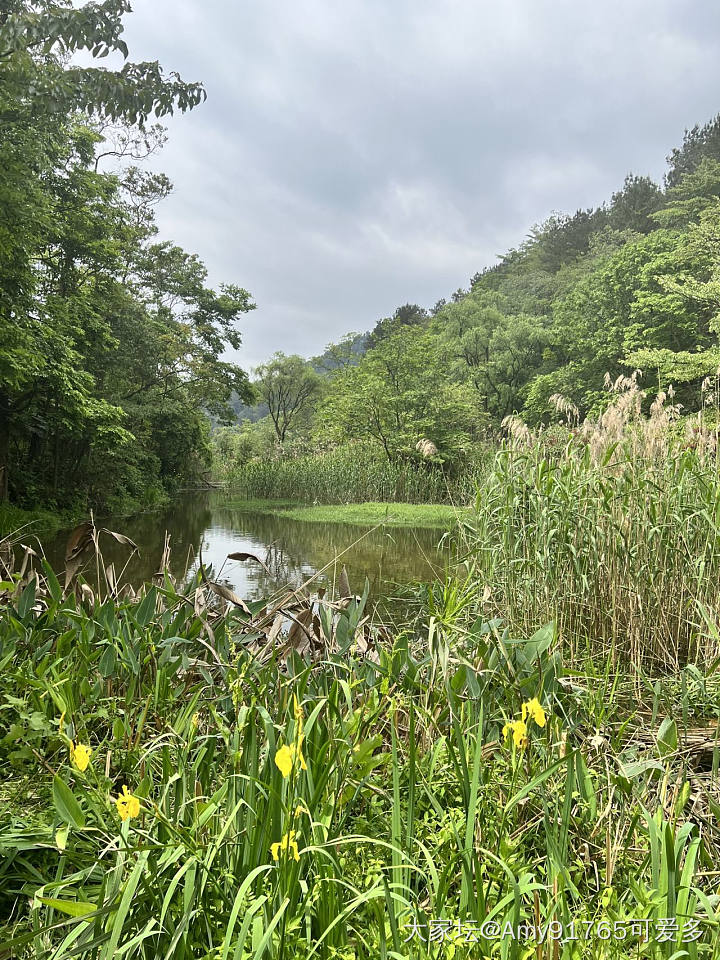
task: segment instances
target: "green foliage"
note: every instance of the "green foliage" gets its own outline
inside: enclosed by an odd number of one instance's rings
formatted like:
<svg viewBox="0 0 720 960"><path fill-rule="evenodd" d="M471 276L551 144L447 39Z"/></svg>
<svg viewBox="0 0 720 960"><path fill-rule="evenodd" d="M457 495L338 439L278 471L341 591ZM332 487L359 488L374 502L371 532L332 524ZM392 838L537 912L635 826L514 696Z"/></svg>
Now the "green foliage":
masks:
<svg viewBox="0 0 720 960"><path fill-rule="evenodd" d="M233 448L224 440L230 462L216 456L216 475L231 481L236 476L251 496L295 496L287 482L271 478L279 453L298 463L278 468L287 478L302 474L302 490L331 501L388 497L387 488L358 491L357 487L331 489L310 479L309 451L358 442L370 444L393 463L422 459L423 450L451 476L465 474L489 438L496 436L519 414L532 426L551 422L558 402L574 404L578 420L603 407L602 383L638 371L645 392L672 389L684 413L696 412L703 401L702 381L716 372L720 355L720 246L720 160L716 120L687 134L683 146L670 157L671 169L662 188L647 176L630 175L604 206L570 215L555 214L531 230L525 242L505 254L497 265L474 275L468 291L460 289L428 310L409 302L377 322L366 338L350 334L312 363L321 378L294 410L293 390L301 394L310 372L299 358L274 358L265 371L264 401L251 414L261 422L266 410L271 378L281 384L280 365L285 364L289 415L280 415L277 397L270 412L282 449L269 443L267 425L241 428ZM327 461L317 462L318 475L327 477Z"/></svg>
<svg viewBox="0 0 720 960"><path fill-rule="evenodd" d="M0 235L0 501L9 495L16 503L107 507L124 502L152 501L184 479L206 471L209 457L204 411L227 419L230 394L247 395L247 380L241 369L220 359L225 349L238 347L237 318L253 306L247 291L230 284L215 292L206 285L207 272L198 258L171 244L155 242L154 205L170 191L168 179L131 168L107 175L98 169L101 155L136 156L141 143L147 153L162 139L160 131L143 129L148 117L194 106L203 96L201 88L164 75L157 64L127 64L119 71L73 66L66 55L84 50L99 58L114 50L128 56L122 38L122 18L130 6L121 0L85 5L16 2L0 19L0 200L4 213Z"/></svg>
<svg viewBox="0 0 720 960"><path fill-rule="evenodd" d="M356 365L347 367L333 378L319 409L316 424L316 438L324 442L368 441L383 451L389 462L413 457L419 441L428 437L436 446L441 460L451 462L469 450L471 441L481 435L482 412L476 395L469 386L447 377L448 357L438 339L428 332L417 333L408 327L386 337Z"/></svg>
<svg viewBox="0 0 720 960"><path fill-rule="evenodd" d="M307 423L314 402L320 391L321 379L310 364L297 355L288 356L278 351L269 361L256 369L254 386L259 398L267 405L279 444L284 443L291 429L296 432Z"/></svg>
<svg viewBox="0 0 720 960"><path fill-rule="evenodd" d="M590 960L637 956L660 960L683 948L691 960L718 960L718 900L713 881L720 840L715 822L697 804L715 802L690 769L683 745L687 723L720 713L720 690L712 673L695 670L682 685L638 672L631 680L592 657L580 660L552 624L524 634L484 615L488 596L478 575L431 584L416 616L390 634L367 625L364 596L341 609L316 600L312 622L326 644L321 659L255 646L265 602L252 614L193 603L202 585L148 587L134 601L92 598L87 609L63 593L46 568L40 581L6 583L0 630L0 672L2 804L0 810L0 958L106 960L127 954L139 960L236 957L260 960L470 957L457 925L479 932L485 921L534 928L519 939L485 933L476 944L484 956L518 960L537 955L543 938L557 960L576 960L578 942ZM656 921L674 921L680 934L689 919L699 920L699 942L656 941ZM122 822L117 800L125 786L137 802L137 813ZM527 744L517 748L504 726L525 719ZM85 770L72 761L72 743L93 750ZM298 759L283 772L275 757L292 747ZM431 924L450 933L441 946L427 941ZM653 710L638 709L638 689L648 691ZM554 935L574 921L577 940ZM642 921L650 921L650 942L642 944ZM606 934L619 926L627 935L622 942Z"/></svg>
<svg viewBox="0 0 720 960"><path fill-rule="evenodd" d="M476 476L481 464L468 460L458 472L450 473L440 464L419 460L390 460L373 444L353 442L326 451L316 450L282 458L257 457L249 460L229 461L221 451L218 456L224 471L224 478L234 491L250 499L298 501L318 504L380 502L432 503L469 503L474 496Z"/></svg>
<svg viewBox="0 0 720 960"><path fill-rule="evenodd" d="M10 101L2 104L2 120L30 109L35 113L62 115L77 109L132 123L145 122L152 113L158 116L170 113L176 108L185 111L201 102L206 97L200 84L185 84L177 75L165 76L158 63L126 63L119 71L95 67L80 67L68 61L68 55L86 50L94 58L103 58L116 50L127 60L128 49L122 38L123 26L122 19L131 9L129 0L104 0L100 3L86 3L78 8L68 0L32 3L22 0L10 0L0 18L0 62L2 66L3 94L8 94Z"/></svg>

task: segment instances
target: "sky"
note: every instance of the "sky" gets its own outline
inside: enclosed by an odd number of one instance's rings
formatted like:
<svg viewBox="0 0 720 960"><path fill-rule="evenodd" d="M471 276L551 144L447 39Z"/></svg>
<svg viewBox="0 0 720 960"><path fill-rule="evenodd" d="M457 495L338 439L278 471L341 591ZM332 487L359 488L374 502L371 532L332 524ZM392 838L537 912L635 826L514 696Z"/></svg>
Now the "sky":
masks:
<svg viewBox="0 0 720 960"><path fill-rule="evenodd" d="M205 85L208 101L191 112L168 120L169 142L151 165L169 174L176 191L157 211L161 237L178 243L207 263L211 284L237 283L251 291L258 308L242 318L243 347L232 358L249 370L278 350L313 357L348 331L366 331L401 304L412 301L428 307L453 293L554 211L571 212L607 201L629 172L662 178L669 149L681 142L684 129L720 113L720 4L705 0L369 0L135 0L124 32L132 60L159 60L164 67Z"/></svg>

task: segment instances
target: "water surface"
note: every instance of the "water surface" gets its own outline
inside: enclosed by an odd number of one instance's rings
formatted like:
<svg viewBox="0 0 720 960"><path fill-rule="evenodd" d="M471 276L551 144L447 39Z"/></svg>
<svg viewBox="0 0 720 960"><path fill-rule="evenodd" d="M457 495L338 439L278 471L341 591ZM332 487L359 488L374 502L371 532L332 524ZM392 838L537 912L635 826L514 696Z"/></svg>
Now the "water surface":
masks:
<svg viewBox="0 0 720 960"><path fill-rule="evenodd" d="M101 536L101 548L105 564L113 562L118 578L135 586L150 579L160 567L166 531L170 537L170 570L179 580L197 570L201 550L204 564L213 568L217 577L246 600L265 598L285 587L296 587L320 571L316 583L332 587L345 565L353 591L361 592L367 576L375 599L392 597L396 584L429 580L444 569L448 555L447 543L439 547L443 532L438 529L398 527L372 528L335 522L307 522L249 509L230 492L213 490L184 494L165 510L141 514L131 518L104 518L96 523L127 535L138 545L140 553L128 560L129 550L108 536ZM56 570L63 569L67 531L46 546L47 557ZM237 552L254 553L267 565L267 572L259 563L226 560L228 554ZM88 580L94 580L92 564L84 573Z"/></svg>

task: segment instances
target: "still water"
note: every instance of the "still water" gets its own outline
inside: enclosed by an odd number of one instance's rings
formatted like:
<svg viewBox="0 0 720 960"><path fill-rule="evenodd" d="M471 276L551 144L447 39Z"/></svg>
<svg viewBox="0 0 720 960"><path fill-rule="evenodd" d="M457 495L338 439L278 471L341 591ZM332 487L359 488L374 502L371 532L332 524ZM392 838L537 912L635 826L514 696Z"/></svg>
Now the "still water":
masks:
<svg viewBox="0 0 720 960"><path fill-rule="evenodd" d="M247 601L267 597L288 586L295 588L320 571L316 584L333 587L345 565L353 592L361 592L367 576L374 599L391 598L398 584L430 580L447 566L448 544L440 545L442 530L423 528L371 528L341 523L308 522L249 510L232 493L214 490L185 494L165 510L124 518L99 518L96 524L129 536L140 549L128 562L129 550L106 535L101 535L101 550L106 564L113 563L120 582L128 582L136 586L152 577L160 566L166 530L170 537L170 570L180 580L197 570L201 550L205 568L212 566L216 577ZM45 546L48 559L56 570L63 570L67 531ZM256 554L269 569L254 562L227 560L227 554L239 552ZM83 574L92 582L94 571L90 568Z"/></svg>

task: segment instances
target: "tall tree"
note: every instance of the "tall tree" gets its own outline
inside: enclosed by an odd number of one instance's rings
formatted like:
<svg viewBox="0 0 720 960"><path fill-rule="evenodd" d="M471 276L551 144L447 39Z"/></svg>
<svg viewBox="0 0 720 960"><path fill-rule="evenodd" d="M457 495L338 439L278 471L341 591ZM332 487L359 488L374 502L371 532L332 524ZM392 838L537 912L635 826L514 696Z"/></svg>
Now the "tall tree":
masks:
<svg viewBox="0 0 720 960"><path fill-rule="evenodd" d="M278 440L281 444L286 441L289 431L297 425L308 411L319 392L321 383L320 378L310 364L298 355L287 356L281 352L276 352L269 361L256 369L255 387L261 399L267 404Z"/></svg>

